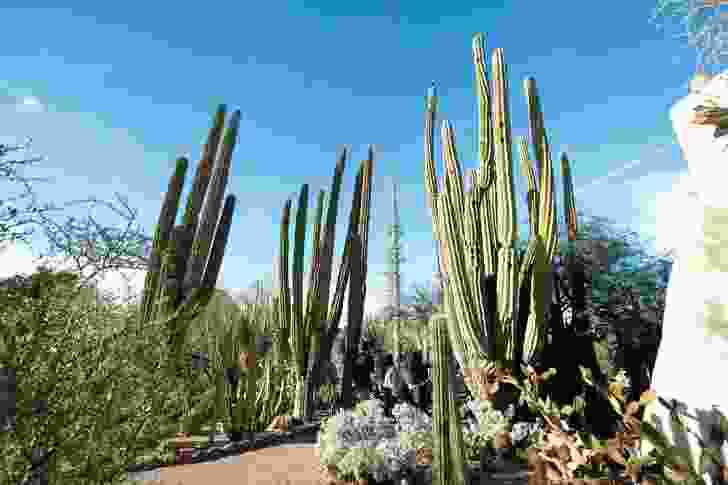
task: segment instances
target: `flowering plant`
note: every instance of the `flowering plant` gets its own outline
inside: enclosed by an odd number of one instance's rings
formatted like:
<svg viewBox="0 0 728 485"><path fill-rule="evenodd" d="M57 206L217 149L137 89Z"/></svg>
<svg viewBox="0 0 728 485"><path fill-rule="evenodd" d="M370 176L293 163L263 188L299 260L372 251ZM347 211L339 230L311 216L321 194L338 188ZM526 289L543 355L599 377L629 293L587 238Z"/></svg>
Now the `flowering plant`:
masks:
<svg viewBox="0 0 728 485"><path fill-rule="evenodd" d="M377 481L386 480L411 471L415 468L417 448L432 448L431 423L428 416L415 408L398 405L396 414L402 418L402 423L395 424L394 420L383 415L383 410L376 400L361 403L353 410L344 410L322 422L319 438L321 463L337 466L339 479L359 479L369 472Z"/></svg>
<svg viewBox="0 0 728 485"><path fill-rule="evenodd" d="M384 406L383 402L377 399L370 399L368 400L359 402L355 406L352 412L355 416L371 416L379 418L384 417Z"/></svg>
<svg viewBox="0 0 728 485"><path fill-rule="evenodd" d="M416 464L416 450L409 448L403 448L398 439L387 439L383 440L377 445L377 449L381 451L384 457L384 473L390 478L397 474L413 470Z"/></svg>
<svg viewBox="0 0 728 485"><path fill-rule="evenodd" d="M428 448L433 450L434 446L434 439L432 433L432 420L428 415L419 409L407 403L396 405L392 412L396 419L396 430L399 434L400 441L400 445L404 448L416 450Z"/></svg>
<svg viewBox="0 0 728 485"><path fill-rule="evenodd" d="M492 439L496 433L510 431L511 423L511 418L502 412L495 409L490 401L486 400L470 400L464 406L475 415L478 423L478 428L472 430L473 432L482 433Z"/></svg>
<svg viewBox="0 0 728 485"><path fill-rule="evenodd" d="M478 425L463 433L463 437L466 448L468 459L478 461L480 456L480 448L492 448L494 445L494 440L497 434L511 431L511 419L503 413L493 408L492 403L487 400L472 400L465 403L465 408L473 413L476 417Z"/></svg>
<svg viewBox="0 0 728 485"><path fill-rule="evenodd" d="M372 447L381 440L395 437L396 433L391 419L385 417L369 416L358 416L349 410L343 410L336 415L323 421L319 435L319 440L323 463L335 464L336 458L341 458L341 453L337 453L336 450L352 448L359 446Z"/></svg>
<svg viewBox="0 0 728 485"><path fill-rule="evenodd" d="M347 450L345 454L337 465L338 471L337 478L347 481L365 478L367 473L372 473L372 471L381 476L384 468L384 455L380 449L358 446Z"/></svg>
<svg viewBox="0 0 728 485"><path fill-rule="evenodd" d="M539 417L536 422L518 422L513 424L511 432L511 440L514 446L519 449L526 449L532 446L539 446L544 443L544 434L543 419Z"/></svg>

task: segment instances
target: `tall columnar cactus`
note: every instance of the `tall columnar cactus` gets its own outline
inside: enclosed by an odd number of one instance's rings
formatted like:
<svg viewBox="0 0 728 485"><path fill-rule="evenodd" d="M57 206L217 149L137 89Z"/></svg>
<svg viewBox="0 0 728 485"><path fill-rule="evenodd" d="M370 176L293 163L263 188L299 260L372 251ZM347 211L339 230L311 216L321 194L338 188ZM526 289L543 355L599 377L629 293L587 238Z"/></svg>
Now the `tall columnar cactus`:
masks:
<svg viewBox="0 0 728 485"><path fill-rule="evenodd" d="M182 225L175 225L184 179L188 166L187 158L178 158L163 199L148 265L140 311L140 323L165 325L169 331L168 351L170 372L177 375L188 374L191 366L183 364L181 351L190 322L203 311L213 295L228 238L235 201L234 195L228 195L221 210L230 165L239 127L240 111L234 111L221 144L220 140L225 122L226 106L219 105L196 172ZM215 405L216 388L204 393L182 423L182 428L193 429L199 426L206 410ZM170 423L170 430L178 428L179 423ZM187 284L183 286L187 274Z"/></svg>
<svg viewBox="0 0 728 485"><path fill-rule="evenodd" d="M350 224L349 228L350 232L347 241L349 245L350 263L350 287L347 312L348 320L345 349L346 355L343 372L342 393L343 407L348 408L353 408L353 366L357 351L357 346L361 336L366 289L368 226L369 211L371 192L372 164L371 150L369 160L364 161L356 179L355 192L362 195L355 197L352 204Z"/></svg>
<svg viewBox="0 0 728 485"><path fill-rule="evenodd" d="M279 294L276 298L281 329L289 328L280 335L289 335L290 355L295 363L299 379L296 391L294 414L310 420L313 412L312 405L314 393L321 380L324 361L329 359L334 338L337 332L343 308L343 297L353 266L359 271L358 281L350 283L349 322L352 339L360 332L363 315L363 302L366 291L365 279L373 157L373 151L370 147L368 159L362 162L356 180L348 231L334 295L329 304L336 220L339 195L347 151L343 151L337 163L333 179L324 232L320 235L324 194L319 192L314 229L314 249L310 266L310 282L305 307L303 301L303 266L308 188L305 184L301 190L297 211L293 258L293 300L288 279L288 232L290 201L285 202L281 226L280 255L278 264L279 278ZM353 254L352 245L357 245L358 254Z"/></svg>
<svg viewBox="0 0 728 485"><path fill-rule="evenodd" d="M433 434L435 447L433 451L433 485L455 485L464 484L465 461L463 453L463 441L462 428L456 407L453 383L450 377L451 373L449 368L450 362L451 348L447 333L447 322L439 316L431 321L433 327L431 336L433 352L433 371L432 375L433 391Z"/></svg>
<svg viewBox="0 0 728 485"><path fill-rule="evenodd" d="M191 319L174 317L191 309L195 315L209 302L218 276L228 238L235 201L234 195L227 196L221 209L233 152L236 143L241 111L235 110L220 143L227 108L222 104L218 109L196 173L182 224L174 226L188 162L183 158L179 158L164 198L156 230L144 287L140 319L145 323L160 318L165 319L171 332L169 344L172 355L178 355Z"/></svg>
<svg viewBox="0 0 728 485"><path fill-rule="evenodd" d="M445 166L442 193L437 188L432 147L436 103L434 89L428 93L425 121L427 127L425 173L428 196L432 201L432 215L435 237L439 240L443 270L447 277L444 299L448 320L448 335L460 367L466 369L508 366L519 374L521 363L531 363L543 351L546 325L552 288L551 260L556 249L557 226L553 195L553 172L549 146L534 79L526 79L525 88L529 109L530 132L536 165L535 175L528 154L528 143L524 140L520 142L521 164L529 181L529 209L530 235L525 255L517 251L517 225L513 179L513 164L507 72L502 49L495 49L492 58L493 79L492 92L485 68L482 37L479 33L472 39L479 109L479 168L470 172L470 190L465 190L463 174L455 147L454 131L449 121L443 121L441 133ZM493 285L496 293L493 306ZM538 175L539 187L534 185Z"/></svg>
<svg viewBox="0 0 728 485"><path fill-rule="evenodd" d="M567 155L562 153L561 160L561 167L564 186L564 215L569 245L566 264L570 287L572 294L570 299L573 303L572 322L579 333L586 331L588 326L588 320L585 314L586 308L585 273L583 264L577 260L576 255L577 221L572 180Z"/></svg>

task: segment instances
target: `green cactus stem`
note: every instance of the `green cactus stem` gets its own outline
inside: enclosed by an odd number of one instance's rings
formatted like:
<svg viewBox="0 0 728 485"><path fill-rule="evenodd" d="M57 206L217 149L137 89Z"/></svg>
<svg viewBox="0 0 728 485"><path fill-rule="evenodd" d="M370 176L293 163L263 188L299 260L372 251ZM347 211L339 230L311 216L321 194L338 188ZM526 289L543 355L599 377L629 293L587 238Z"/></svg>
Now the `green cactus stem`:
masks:
<svg viewBox="0 0 728 485"><path fill-rule="evenodd" d="M472 46L479 114L478 169L463 169L459 163L453 128L447 120L442 122L441 137L445 170L442 191L438 192L433 151L433 130L436 101L434 87L428 93L425 110L425 183L427 198L432 204L433 235L438 243L447 286L443 294L447 319L447 335L458 363L463 369L508 366L518 375L521 366L534 361L543 351L553 289L551 260L557 249L557 229L552 162L536 85L532 77L525 80L525 88L528 105L530 137L534 152L534 163L530 162L527 140L519 140L520 167L528 181L529 239L524 254L518 247L511 130L508 73L502 49L494 49L492 55L492 86L486 70L482 34L474 36ZM562 159L562 168L567 192L573 200L568 160ZM568 226L575 226L574 203L566 206L571 218ZM466 191L465 176L470 182Z"/></svg>

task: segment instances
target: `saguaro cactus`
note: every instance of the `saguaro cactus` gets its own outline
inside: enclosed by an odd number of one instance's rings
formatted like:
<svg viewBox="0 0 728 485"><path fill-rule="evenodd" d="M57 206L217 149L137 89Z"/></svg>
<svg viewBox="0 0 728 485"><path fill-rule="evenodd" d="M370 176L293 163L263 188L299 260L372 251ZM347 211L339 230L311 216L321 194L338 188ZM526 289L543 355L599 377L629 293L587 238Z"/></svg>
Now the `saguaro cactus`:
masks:
<svg viewBox="0 0 728 485"><path fill-rule="evenodd" d="M545 342L545 327L550 309L548 305L553 288L551 262L557 243L557 228L553 194L553 171L549 146L534 79L526 78L525 87L529 110L530 132L536 164L536 174L529 159L527 140L520 141L521 162L529 182L529 208L530 236L525 254L521 256L517 250L517 241L513 167L507 72L502 49L493 51L493 98L485 67L481 34L477 34L472 41L479 105L479 167L469 172L471 189L465 190L463 174L455 147L454 132L450 123L443 120L441 134L445 167L442 193L438 191L432 148L436 102L434 89L430 89L426 102L425 180L429 198L432 202L432 215L435 237L439 241L443 269L448 281L443 295L448 323L448 335L459 364L468 374L468 369L491 369L508 365L515 374L520 373L522 363L531 363L542 353ZM564 157L562 165L568 171L568 161ZM540 186L535 186L536 175Z"/></svg>

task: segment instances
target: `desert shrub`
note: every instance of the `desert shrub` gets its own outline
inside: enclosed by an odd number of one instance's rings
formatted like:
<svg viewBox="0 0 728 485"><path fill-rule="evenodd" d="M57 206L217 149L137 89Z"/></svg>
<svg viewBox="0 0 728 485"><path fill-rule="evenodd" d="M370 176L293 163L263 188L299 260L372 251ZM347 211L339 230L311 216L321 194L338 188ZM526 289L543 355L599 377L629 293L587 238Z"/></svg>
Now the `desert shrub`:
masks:
<svg viewBox="0 0 728 485"><path fill-rule="evenodd" d="M15 483L30 476L33 449L45 449L47 457L50 483L115 483L126 476L126 466L169 434L167 429L182 412L177 398L181 383L166 372L166 334L163 326L154 323L140 326L134 312L103 305L92 299L75 300L70 297L77 288L72 285L45 287L41 295L15 295L12 305L0 305L0 367L14 369L16 377L16 418L14 431L0 434L0 449L4 450L0 459L0 483Z"/></svg>

